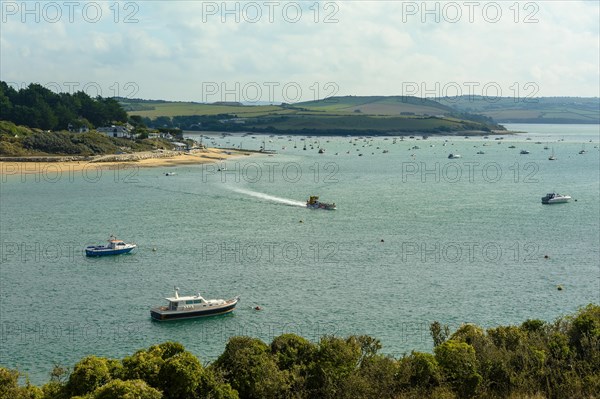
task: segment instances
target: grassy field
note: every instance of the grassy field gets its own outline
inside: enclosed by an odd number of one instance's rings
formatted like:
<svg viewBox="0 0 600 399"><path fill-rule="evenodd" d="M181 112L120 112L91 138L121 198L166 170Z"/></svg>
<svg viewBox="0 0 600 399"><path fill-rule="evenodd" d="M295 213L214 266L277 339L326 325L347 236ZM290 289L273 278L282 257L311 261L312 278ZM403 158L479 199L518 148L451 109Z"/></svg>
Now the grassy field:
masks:
<svg viewBox="0 0 600 399"><path fill-rule="evenodd" d="M451 106L461 111L481 114L491 117L498 122L551 123L600 123L600 98L550 97L530 99L501 98L492 100L488 98L463 96L463 97L438 100L443 104Z"/></svg>
<svg viewBox="0 0 600 399"><path fill-rule="evenodd" d="M335 97L318 101L299 103L294 105L308 110L321 112L358 113L370 115L379 115L396 116L405 114L424 115L445 115L454 111L448 107L430 100L411 97L392 96L390 97L374 96L370 97L347 96L345 97Z"/></svg>
<svg viewBox="0 0 600 399"><path fill-rule="evenodd" d="M374 96L368 97L346 96L293 104L251 106L238 104L205 104L185 102L153 102L129 100L121 103L130 110L129 114L155 119L159 117L192 116L205 117L217 115L227 115L243 119L233 124L223 120L232 118L213 118L211 122L204 119L184 123L180 117L177 122L177 127L194 129L194 125L214 130L233 131L249 130L258 132L279 131L294 133L310 132L316 134L345 134L365 132L391 133L396 132L449 132L469 130L487 130L486 126L477 122L454 119L449 116L456 112L448 107L430 100L412 97L392 97Z"/></svg>
<svg viewBox="0 0 600 399"><path fill-rule="evenodd" d="M160 116L165 116L169 117L178 116L203 115L234 114L240 117L257 117L272 114L287 113L294 112L279 106L245 106L205 104L186 102L165 102L145 106L153 109L143 110L136 110L127 112L131 115L139 115L143 117L148 117L153 119Z"/></svg>
<svg viewBox="0 0 600 399"><path fill-rule="evenodd" d="M421 115L444 115L453 112L450 108L430 100L396 96L392 97L375 96L367 97L349 96L345 97L334 97L318 101L304 102L286 106L280 105L238 105L216 104L205 104L189 102L151 102L137 103L133 100L122 101L122 105L132 109L129 114L152 118L163 116L171 117L176 116L203 115L234 114L240 117L259 117L269 115L292 114L296 113L303 114L318 114L341 115L357 113L368 115L396 116L408 114Z"/></svg>

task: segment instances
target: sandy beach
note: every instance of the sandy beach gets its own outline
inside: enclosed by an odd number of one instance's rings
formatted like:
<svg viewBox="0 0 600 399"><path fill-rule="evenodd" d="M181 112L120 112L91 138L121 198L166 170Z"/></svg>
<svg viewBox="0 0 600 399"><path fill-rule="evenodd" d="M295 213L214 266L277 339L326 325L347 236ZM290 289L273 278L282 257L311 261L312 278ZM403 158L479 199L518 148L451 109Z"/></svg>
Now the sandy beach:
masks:
<svg viewBox="0 0 600 399"><path fill-rule="evenodd" d="M204 164L216 162L237 157L250 155L250 152L210 148L186 153L172 151L154 152L142 152L131 154L127 154L100 156L87 160L72 160L66 161L60 160L48 162L0 160L0 175L29 174L75 172L79 171L100 169L105 170L112 170L125 167L170 167L182 165ZM67 157L56 157L62 159Z"/></svg>

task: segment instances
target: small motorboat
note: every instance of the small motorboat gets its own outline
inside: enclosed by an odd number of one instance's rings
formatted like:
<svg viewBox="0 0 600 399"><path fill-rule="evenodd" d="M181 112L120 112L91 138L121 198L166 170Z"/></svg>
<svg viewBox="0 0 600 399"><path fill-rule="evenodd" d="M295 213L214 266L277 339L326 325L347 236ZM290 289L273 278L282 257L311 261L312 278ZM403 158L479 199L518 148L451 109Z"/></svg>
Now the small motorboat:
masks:
<svg viewBox="0 0 600 399"><path fill-rule="evenodd" d="M480 150L481 151L479 151L476 153L480 155L485 154L485 152Z"/></svg>
<svg viewBox="0 0 600 399"><path fill-rule="evenodd" d="M521 154L526 155L524 154L529 154L531 153L527 150L521 150L520 153Z"/></svg>
<svg viewBox="0 0 600 399"><path fill-rule="evenodd" d="M175 297L164 298L168 301L168 306L161 306L152 308L150 312L153 320L162 321L186 319L226 314L234 310L240 298L239 296L226 300L222 299L204 299L200 294L189 296L179 296L179 289L175 287Z"/></svg>
<svg viewBox="0 0 600 399"><path fill-rule="evenodd" d="M310 196L306 203L307 208L314 209L334 210L337 208L335 203L323 203L319 201L319 197L317 196Z"/></svg>
<svg viewBox="0 0 600 399"><path fill-rule="evenodd" d="M109 236L108 245L100 246L88 246L85 248L86 256L99 256L116 255L125 254L130 252L138 246L132 243L126 243L120 240L113 236Z"/></svg>
<svg viewBox="0 0 600 399"><path fill-rule="evenodd" d="M459 154L455 154L451 153L450 155L449 153L448 159L456 159L461 158L461 155Z"/></svg>
<svg viewBox="0 0 600 399"><path fill-rule="evenodd" d="M169 172L165 173L165 176L175 176L176 174L176 172Z"/></svg>
<svg viewBox="0 0 600 399"><path fill-rule="evenodd" d="M546 204L563 203L569 202L571 200L571 196L567 195L563 195L556 193L548 193L546 196L542 197L542 204Z"/></svg>

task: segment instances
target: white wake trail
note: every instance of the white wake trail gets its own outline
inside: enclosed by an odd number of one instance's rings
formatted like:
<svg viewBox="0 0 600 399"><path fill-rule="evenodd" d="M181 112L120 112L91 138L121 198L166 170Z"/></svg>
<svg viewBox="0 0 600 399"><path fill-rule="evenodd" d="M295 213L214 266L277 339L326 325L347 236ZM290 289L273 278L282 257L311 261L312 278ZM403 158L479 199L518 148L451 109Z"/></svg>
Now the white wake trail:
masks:
<svg viewBox="0 0 600 399"><path fill-rule="evenodd" d="M233 188L233 191L243 194L258 198L265 200L276 202L288 205L293 206L305 207L307 205L304 202L300 201L283 198L249 190L237 188Z"/></svg>

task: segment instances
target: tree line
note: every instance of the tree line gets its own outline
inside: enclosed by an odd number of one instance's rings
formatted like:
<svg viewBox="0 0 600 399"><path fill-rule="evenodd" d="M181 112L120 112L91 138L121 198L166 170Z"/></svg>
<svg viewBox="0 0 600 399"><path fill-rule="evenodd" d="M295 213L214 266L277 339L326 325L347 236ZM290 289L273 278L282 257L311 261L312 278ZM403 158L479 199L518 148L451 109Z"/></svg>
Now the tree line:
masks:
<svg viewBox="0 0 600 399"><path fill-rule="evenodd" d="M66 93L56 93L39 84L31 83L28 87L17 90L10 86L5 81L0 81L0 120L10 121L16 124L46 130L66 130L71 127L77 129L84 126L90 128L103 126L118 122L127 122L127 114L118 101L112 98L91 97L83 91L79 91L72 94Z"/></svg>
<svg viewBox="0 0 600 399"><path fill-rule="evenodd" d="M430 327L434 345L433 353L412 352L397 358L380 354L381 342L369 336L352 336L345 338L326 336L314 343L294 334L281 335L268 344L252 337L234 337L229 340L223 353L214 363L205 366L179 343L168 342L152 346L119 360L88 356L77 363L71 371L57 366L52 371L50 381L41 387L18 384L19 371L0 368L0 399L65 399L69 398L86 399L130 398L143 399L273 399L280 398L333 399L356 398L372 399L463 398L558 398L597 398L600 391L600 306L591 304L575 313L550 323L539 320L527 320L519 326L502 326L485 330L473 324L462 325L452 335L447 327L435 322Z"/></svg>

